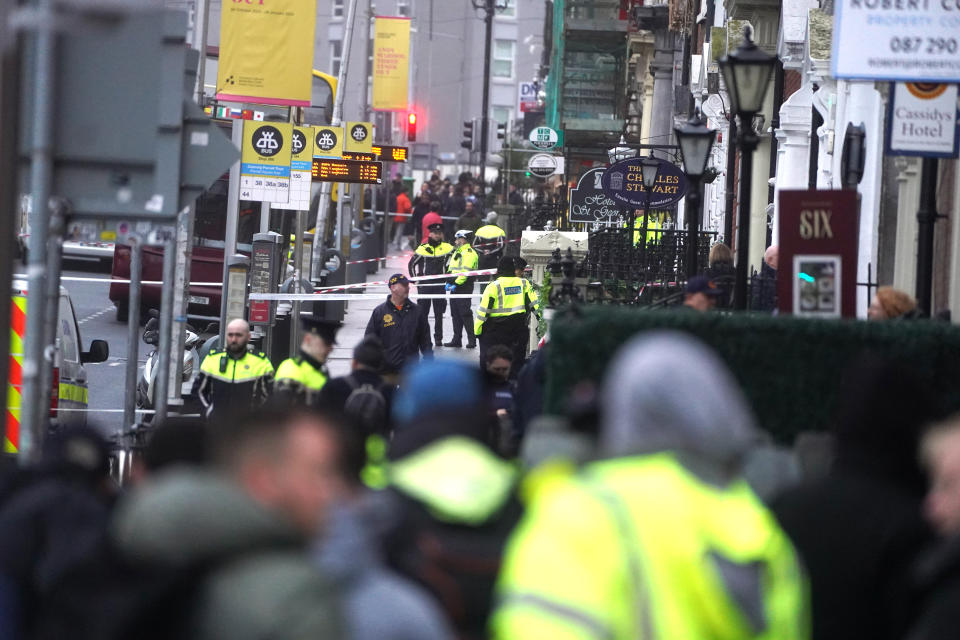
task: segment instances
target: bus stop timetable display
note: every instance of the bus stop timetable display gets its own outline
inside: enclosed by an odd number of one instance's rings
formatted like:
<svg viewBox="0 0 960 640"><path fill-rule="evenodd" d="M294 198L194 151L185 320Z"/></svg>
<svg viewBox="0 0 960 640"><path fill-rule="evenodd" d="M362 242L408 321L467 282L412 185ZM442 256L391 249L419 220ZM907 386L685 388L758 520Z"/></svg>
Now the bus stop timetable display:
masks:
<svg viewBox="0 0 960 640"><path fill-rule="evenodd" d="M382 163L374 161L362 161L313 158L312 177L314 181L329 182L373 184L382 184Z"/></svg>

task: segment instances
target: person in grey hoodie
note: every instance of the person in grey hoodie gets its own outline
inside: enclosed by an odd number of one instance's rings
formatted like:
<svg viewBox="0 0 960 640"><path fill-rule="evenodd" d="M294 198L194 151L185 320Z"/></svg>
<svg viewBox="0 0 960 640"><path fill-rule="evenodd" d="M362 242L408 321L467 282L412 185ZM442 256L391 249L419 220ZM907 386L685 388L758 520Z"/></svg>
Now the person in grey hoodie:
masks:
<svg viewBox="0 0 960 640"><path fill-rule="evenodd" d="M175 469L148 481L119 506L112 528L119 552L136 564L184 571L204 567L196 601L189 613L170 612L187 618L182 636L196 639L267 640L344 638L338 601L332 584L309 560L308 543L321 529L327 510L342 490L339 470L340 434L327 420L303 411L273 408L269 413L257 412L236 420L214 436L215 471Z"/></svg>
<svg viewBox="0 0 960 640"><path fill-rule="evenodd" d="M499 606L491 619L492 638L603 637L618 640L641 637L683 638L706 637L803 639L806 622L805 587L796 554L774 518L742 478L743 460L759 439L748 405L731 374L706 346L683 334L653 331L633 339L622 348L608 368L601 394L600 449L603 459L587 466L580 474L555 480L534 494L524 517L509 541L498 583Z"/></svg>

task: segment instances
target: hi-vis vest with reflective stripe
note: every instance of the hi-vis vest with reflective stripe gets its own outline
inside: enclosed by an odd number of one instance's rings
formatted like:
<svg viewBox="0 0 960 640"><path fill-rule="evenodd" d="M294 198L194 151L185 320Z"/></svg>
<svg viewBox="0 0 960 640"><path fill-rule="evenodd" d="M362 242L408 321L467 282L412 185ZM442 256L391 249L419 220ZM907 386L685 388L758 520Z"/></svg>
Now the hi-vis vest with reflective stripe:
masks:
<svg viewBox="0 0 960 640"><path fill-rule="evenodd" d="M480 304L477 311L474 328L475 335L480 335L484 324L488 318L504 317L539 310L539 305L537 296L530 283L523 278L510 276L501 276L486 286L483 292Z"/></svg>
<svg viewBox="0 0 960 640"><path fill-rule="evenodd" d="M498 587L500 606L492 618L493 637L498 640L532 638L635 640L806 640L809 636L809 615L806 586L794 549L772 516L742 479L721 489L701 482L668 452L596 463L570 482L553 484L537 495L508 545Z"/></svg>
<svg viewBox="0 0 960 640"><path fill-rule="evenodd" d="M647 244L657 243L659 239L659 235L658 231L661 226L659 218L654 215L651 215L648 222L646 235L647 239ZM636 217L634 222L633 245L639 246L641 237L643 233L644 215Z"/></svg>
<svg viewBox="0 0 960 640"><path fill-rule="evenodd" d="M448 266L448 272L452 274L461 274L478 269L479 258L475 250L468 243L456 248L451 257ZM453 282L459 286L465 284L468 279L468 275L458 275Z"/></svg>
<svg viewBox="0 0 960 640"><path fill-rule="evenodd" d="M27 297L18 295L12 296L9 360L9 367L3 451L9 453L15 453L19 450L22 380L22 365L23 361L26 323L26 313Z"/></svg>

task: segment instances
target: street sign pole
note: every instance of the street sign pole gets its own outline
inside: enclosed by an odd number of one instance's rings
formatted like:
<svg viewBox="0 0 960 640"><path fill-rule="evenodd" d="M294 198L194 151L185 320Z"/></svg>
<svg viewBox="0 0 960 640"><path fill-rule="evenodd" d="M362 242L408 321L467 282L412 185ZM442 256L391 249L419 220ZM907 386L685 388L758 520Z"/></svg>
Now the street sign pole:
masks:
<svg viewBox="0 0 960 640"><path fill-rule="evenodd" d="M171 284L173 291L172 311L174 332L171 337L171 347L170 362L175 364L170 367L168 394L168 401L173 405L182 405L182 364L185 347L185 332L189 302L189 289L195 205L191 204L179 213L175 233L176 252L175 257L175 276Z"/></svg>
<svg viewBox="0 0 960 640"><path fill-rule="evenodd" d="M302 273L304 245L304 235L306 231L306 212L297 209L295 218L294 270L292 288L293 293L299 293L301 280L310 275ZM300 325L301 303L299 300L292 302L289 349L289 356L293 358L299 348L300 338Z"/></svg>
<svg viewBox="0 0 960 640"><path fill-rule="evenodd" d="M143 239L136 234L131 234L126 241L131 246L130 261L129 312L128 316L127 359L125 371L123 428L128 429L135 423L136 393L139 353L139 330L142 270L142 251Z"/></svg>
<svg viewBox="0 0 960 640"><path fill-rule="evenodd" d="M342 47L343 54L338 76L337 91L334 101L330 124L335 127L341 125L346 82L347 69L349 65L356 10L358 0L349 0ZM330 205L331 183L322 183L318 204L315 236L314 240L311 279L318 280L322 269L322 261L326 246L324 237L328 212ZM339 217L339 205L342 200L342 194L338 201L338 219Z"/></svg>
<svg viewBox="0 0 960 640"><path fill-rule="evenodd" d="M229 276L229 266L231 258L236 254L236 245L239 211L239 188L241 169L240 157L230 168L229 176L224 247L223 288L221 296L221 306L219 336L219 345L222 349L225 345L226 324L233 318L228 318L228 296L226 295ZM243 132L243 120L233 120L232 125L231 138L234 145L238 148L242 146Z"/></svg>
<svg viewBox="0 0 960 640"><path fill-rule="evenodd" d="M154 390L154 397L155 419L159 425L166 421L170 383L171 355L173 320L173 287L170 283L174 282L176 266L176 234L166 231L164 241L163 280L166 285L162 287L158 353L157 385Z"/></svg>
<svg viewBox="0 0 960 640"><path fill-rule="evenodd" d="M30 146L31 173L30 178L31 204L28 273L28 305L25 352L22 375L20 456L21 464L28 464L37 459L42 438L42 427L49 404L50 389L42 387L42 372L44 368L44 352L53 347L45 341L44 302L48 277L59 280L45 270L49 216L48 210L53 174L53 121L55 114L55 67L57 39L54 30L57 22L52 0L37 0L38 19L35 24L33 66L33 135Z"/></svg>

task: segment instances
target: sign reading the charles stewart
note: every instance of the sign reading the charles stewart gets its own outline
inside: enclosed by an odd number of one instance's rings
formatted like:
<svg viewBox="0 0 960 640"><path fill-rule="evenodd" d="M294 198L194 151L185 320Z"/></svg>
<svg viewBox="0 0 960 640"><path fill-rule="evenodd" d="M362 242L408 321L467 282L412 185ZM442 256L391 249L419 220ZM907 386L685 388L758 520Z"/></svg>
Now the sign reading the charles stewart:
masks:
<svg viewBox="0 0 960 640"><path fill-rule="evenodd" d="M688 188L687 180L680 168L667 161L658 159L659 167L655 183L648 196L643 184L641 157L636 157L620 161L610 166L604 171L601 181L603 191L611 198L622 205L632 208L664 208L681 200L687 192Z"/></svg>
<svg viewBox="0 0 960 640"><path fill-rule="evenodd" d="M855 190L797 191L785 190L780 192L780 220L777 289L779 310L783 313L817 317L856 317L856 304L857 253L859 232L859 216Z"/></svg>

